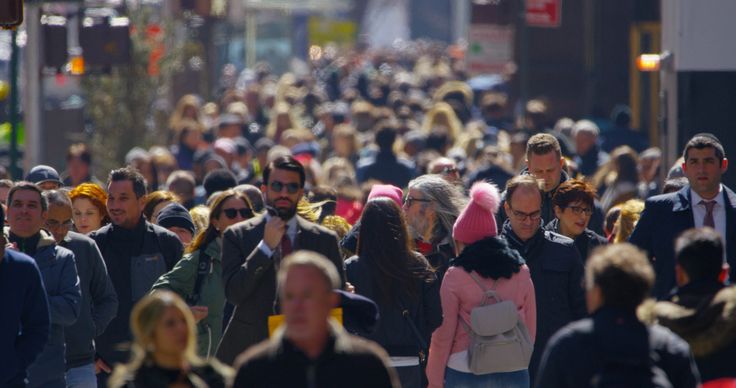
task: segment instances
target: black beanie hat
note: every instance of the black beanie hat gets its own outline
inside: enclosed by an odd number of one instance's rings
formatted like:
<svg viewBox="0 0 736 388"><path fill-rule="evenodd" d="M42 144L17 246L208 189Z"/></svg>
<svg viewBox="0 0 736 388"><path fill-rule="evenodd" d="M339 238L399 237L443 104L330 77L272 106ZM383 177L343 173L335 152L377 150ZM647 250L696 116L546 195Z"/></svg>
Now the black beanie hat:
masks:
<svg viewBox="0 0 736 388"><path fill-rule="evenodd" d="M174 227L174 226L183 228L189 230L194 236L195 230L195 226L189 213L183 206L177 203L171 203L163 208L158 215L157 220L158 225L167 228Z"/></svg>

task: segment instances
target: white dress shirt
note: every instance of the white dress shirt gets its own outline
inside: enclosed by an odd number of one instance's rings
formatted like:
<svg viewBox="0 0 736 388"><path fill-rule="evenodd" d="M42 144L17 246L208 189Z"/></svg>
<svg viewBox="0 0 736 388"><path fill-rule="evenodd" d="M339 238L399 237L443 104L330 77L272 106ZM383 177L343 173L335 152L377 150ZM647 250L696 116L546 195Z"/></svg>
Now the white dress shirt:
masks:
<svg viewBox="0 0 736 388"><path fill-rule="evenodd" d="M713 208L713 217L715 229L721 236L724 246L724 250L726 247L726 212L723 186L720 184L718 194L712 200L717 202ZM691 201L694 224L695 228L702 228L704 225L704 219L707 212L705 205L699 203L704 200L704 199L691 189L690 191L692 202Z"/></svg>

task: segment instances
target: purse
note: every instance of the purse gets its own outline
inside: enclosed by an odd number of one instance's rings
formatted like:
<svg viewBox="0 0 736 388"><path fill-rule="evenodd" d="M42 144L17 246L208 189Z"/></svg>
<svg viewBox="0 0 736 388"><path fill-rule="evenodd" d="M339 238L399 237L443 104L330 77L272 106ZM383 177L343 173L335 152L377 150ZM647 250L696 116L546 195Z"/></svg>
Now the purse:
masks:
<svg viewBox="0 0 736 388"><path fill-rule="evenodd" d="M468 368L474 374L479 375L492 373L509 372L527 369L530 361L533 348L533 343L526 327L519 317L515 303L508 300L503 301L498 298L495 291L495 280L491 290L485 287L475 273L469 274L484 292L484 298L480 305L471 310L471 318L469 324L459 317L469 336L470 342L468 350ZM494 299L496 303L488 304L490 299Z"/></svg>

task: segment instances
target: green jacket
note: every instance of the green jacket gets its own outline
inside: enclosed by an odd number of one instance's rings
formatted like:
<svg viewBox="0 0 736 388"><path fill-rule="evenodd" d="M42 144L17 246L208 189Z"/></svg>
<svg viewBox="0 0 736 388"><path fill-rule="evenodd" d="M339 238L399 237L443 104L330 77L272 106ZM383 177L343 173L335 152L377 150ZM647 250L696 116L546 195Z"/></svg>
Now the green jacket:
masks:
<svg viewBox="0 0 736 388"><path fill-rule="evenodd" d="M204 357L210 357L214 355L222 335L223 313L225 302L225 295L222 277L222 270L220 249L221 241L219 237L203 249L211 257L209 274L204 280L201 286L199 301L195 301L195 305L208 307L208 315L198 323L198 354ZM153 286L152 290L168 289L176 293L186 300L193 292L198 270L201 249L194 252L185 254L172 270L160 277Z"/></svg>

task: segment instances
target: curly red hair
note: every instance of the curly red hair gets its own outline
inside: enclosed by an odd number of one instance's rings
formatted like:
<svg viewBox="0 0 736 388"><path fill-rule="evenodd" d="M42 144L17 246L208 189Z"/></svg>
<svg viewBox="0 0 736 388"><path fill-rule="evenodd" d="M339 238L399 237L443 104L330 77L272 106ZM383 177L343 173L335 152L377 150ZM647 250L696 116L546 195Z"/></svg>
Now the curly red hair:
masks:
<svg viewBox="0 0 736 388"><path fill-rule="evenodd" d="M106 192L100 185L93 183L82 183L69 192L69 196L73 204L76 199L83 198L90 200L99 211L102 216L102 226L110 222L108 214L107 216L106 202L108 197Z"/></svg>

